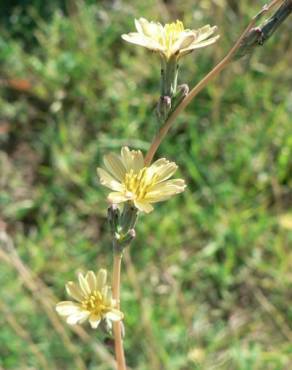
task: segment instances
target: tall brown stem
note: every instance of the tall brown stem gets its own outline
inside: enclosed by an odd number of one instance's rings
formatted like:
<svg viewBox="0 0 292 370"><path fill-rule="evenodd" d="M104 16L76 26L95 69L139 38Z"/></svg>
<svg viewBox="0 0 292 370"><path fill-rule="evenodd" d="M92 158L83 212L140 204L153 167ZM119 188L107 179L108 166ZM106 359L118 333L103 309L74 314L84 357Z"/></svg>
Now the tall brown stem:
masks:
<svg viewBox="0 0 292 370"><path fill-rule="evenodd" d="M121 322L119 321L113 323L113 328L115 344L115 353L117 364L117 370L126 370L126 365L124 351L123 346L122 331ZM121 308L120 307L120 284L121 266L122 254L115 252L114 255L113 278L113 297L117 303L117 309Z"/></svg>

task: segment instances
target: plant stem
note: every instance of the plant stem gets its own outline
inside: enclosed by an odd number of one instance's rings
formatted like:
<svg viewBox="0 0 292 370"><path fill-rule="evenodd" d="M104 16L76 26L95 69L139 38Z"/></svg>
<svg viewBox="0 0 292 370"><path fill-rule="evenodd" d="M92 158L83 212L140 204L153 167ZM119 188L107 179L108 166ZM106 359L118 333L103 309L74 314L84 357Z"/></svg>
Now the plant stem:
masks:
<svg viewBox="0 0 292 370"><path fill-rule="evenodd" d="M117 370L126 370L125 356L123 347L122 330L121 323L122 322L118 321L113 323L113 327L115 346L115 353L117 364ZM113 297L116 301L117 309L120 309L120 283L121 267L122 253L115 252L114 255L113 278Z"/></svg>
<svg viewBox="0 0 292 370"><path fill-rule="evenodd" d="M149 166L152 161L155 154L162 141L168 132L173 123L177 117L184 109L202 89L222 71L231 61L233 57L236 52L240 47L242 41L261 16L269 11L273 7L283 0L273 0L269 5L265 5L259 13L255 16L252 19L246 28L237 40L234 45L223 59L201 80L180 103L167 119L154 138L145 158L145 165Z"/></svg>
<svg viewBox="0 0 292 370"><path fill-rule="evenodd" d="M176 94L177 86L178 69L177 58L173 57L167 60L163 58L161 62L162 66L161 67L162 76L161 85L161 96L167 96L171 97Z"/></svg>

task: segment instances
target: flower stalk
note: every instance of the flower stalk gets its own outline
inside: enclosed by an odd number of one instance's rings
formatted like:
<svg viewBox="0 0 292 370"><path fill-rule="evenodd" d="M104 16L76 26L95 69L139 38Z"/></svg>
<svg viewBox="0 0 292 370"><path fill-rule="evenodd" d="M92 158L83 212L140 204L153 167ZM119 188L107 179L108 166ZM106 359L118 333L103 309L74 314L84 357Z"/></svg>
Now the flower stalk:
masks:
<svg viewBox="0 0 292 370"><path fill-rule="evenodd" d="M268 12L280 2L284 0L273 0L269 5L265 5L258 14L255 15L241 35L239 37L233 46L227 54L184 98L171 113L166 120L154 138L148 151L145 158L144 164L148 167L152 161L156 152L175 120L179 115L189 104L202 89L220 73L225 69L234 58L238 50L242 47L242 43L246 37L252 29L257 21L265 14Z"/></svg>
<svg viewBox="0 0 292 370"><path fill-rule="evenodd" d="M112 234L113 250L114 259L113 264L112 286L113 298L116 303L116 308L120 311L120 296L121 274L121 264L124 248L129 245L135 236L135 232L134 228L137 219L138 211L129 201L124 204L122 214L116 205L112 205L108 210L108 220ZM113 327L115 354L117 365L117 370L126 370L126 364L123 344L122 323L120 322L113 322Z"/></svg>
<svg viewBox="0 0 292 370"><path fill-rule="evenodd" d="M167 96L172 97L176 92L177 88L178 70L179 66L178 68L177 58L173 55L170 59L161 58L161 96Z"/></svg>
<svg viewBox="0 0 292 370"><path fill-rule="evenodd" d="M285 0L272 16L265 21L264 23L257 27L253 27L242 41L239 49L234 58L240 58L247 54L251 54L256 46L263 46L264 44L273 34L292 12L292 0Z"/></svg>
<svg viewBox="0 0 292 370"><path fill-rule="evenodd" d="M113 323L113 330L115 346L115 353L117 364L117 370L126 370L126 364L124 350L123 345L122 330L122 326L120 321ZM116 301L117 309L120 309L120 284L121 270L122 252L114 252L113 276L112 280L113 282L112 289L113 293L113 297Z"/></svg>
<svg viewBox="0 0 292 370"><path fill-rule="evenodd" d="M140 150L131 150L127 147L122 147L120 155L110 153L104 156L104 168L97 168L100 183L111 190L107 198L110 204L108 211L108 220L112 237L113 255L112 289L106 282L108 272L104 269L100 269L96 275L93 271L78 275L78 283L70 281L66 285L67 294L72 297L74 301L63 301L58 303L56 307L57 312L66 319L67 323L71 325L79 324L88 321L93 330L97 328L101 321L105 321L109 331L113 328L115 354L117 370L126 370L126 363L123 342L124 331L122 321L124 316L120 309L121 266L124 249L135 239L135 229L138 213L142 212L148 214L154 210L154 204L167 200L173 196L184 191L186 186L183 179L171 179L177 169L177 165L163 158L159 159L152 163L156 152L177 117L206 85L211 81L233 61L250 52L256 46L264 43L287 17L292 11L292 0L273 0L255 16L227 54L190 92L186 84L178 86L178 65L179 59L195 50L215 43L219 36L213 35L217 28L207 25L197 30L185 29L182 22L178 21L163 26L159 23L149 22L143 18L135 21L137 32L122 35L123 39L131 43L145 47L158 53L161 60L161 94L157 107L157 116L162 125L154 138L145 158ZM281 2L278 10L261 27L255 27L256 22L264 15Z"/></svg>

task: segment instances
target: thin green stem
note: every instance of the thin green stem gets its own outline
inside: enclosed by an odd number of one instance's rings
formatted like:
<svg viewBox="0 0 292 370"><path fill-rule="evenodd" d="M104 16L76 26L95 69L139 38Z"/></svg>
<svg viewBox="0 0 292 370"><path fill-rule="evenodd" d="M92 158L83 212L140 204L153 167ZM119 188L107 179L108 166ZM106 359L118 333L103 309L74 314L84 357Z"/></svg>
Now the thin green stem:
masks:
<svg viewBox="0 0 292 370"><path fill-rule="evenodd" d="M166 60L164 57L161 61L161 71L162 75L161 84L161 96L167 96L172 97L176 92L177 87L178 67L177 60L176 56Z"/></svg>

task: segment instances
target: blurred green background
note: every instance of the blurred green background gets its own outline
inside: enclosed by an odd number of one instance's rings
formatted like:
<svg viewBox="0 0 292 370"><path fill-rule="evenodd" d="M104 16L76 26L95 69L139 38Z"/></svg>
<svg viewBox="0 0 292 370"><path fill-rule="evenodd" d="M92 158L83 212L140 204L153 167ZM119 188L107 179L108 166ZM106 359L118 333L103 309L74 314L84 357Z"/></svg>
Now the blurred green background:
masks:
<svg viewBox="0 0 292 370"><path fill-rule="evenodd" d="M161 22L182 19L188 28L197 28L207 23L218 25L221 38L215 46L200 50L183 59L180 81L193 85L223 56L246 24L265 1L208 0L162 1L145 0L137 1L60 1L22 1L0 2L1 21L0 46L0 244L0 369L11 370L55 369L60 370L113 369L111 342L99 331L93 331L86 325L73 331L54 312L55 301L65 299L64 283L76 277L76 272L103 267L111 268L112 259L110 238L106 220L106 190L98 184L96 170L104 153L119 150L123 144L146 151L157 128L153 108L159 96L159 61L156 55L122 41L120 35L134 30L133 19L141 16ZM185 193L157 206L151 215L141 216L137 228L137 238L124 258L122 300L126 330L125 346L128 365L131 369L148 370L212 370L287 370L292 368L292 265L291 246L292 236L291 189L292 45L291 16L269 42L252 56L233 64L202 92L180 117L157 154L176 161L180 169L178 175L186 180L188 187Z"/></svg>

